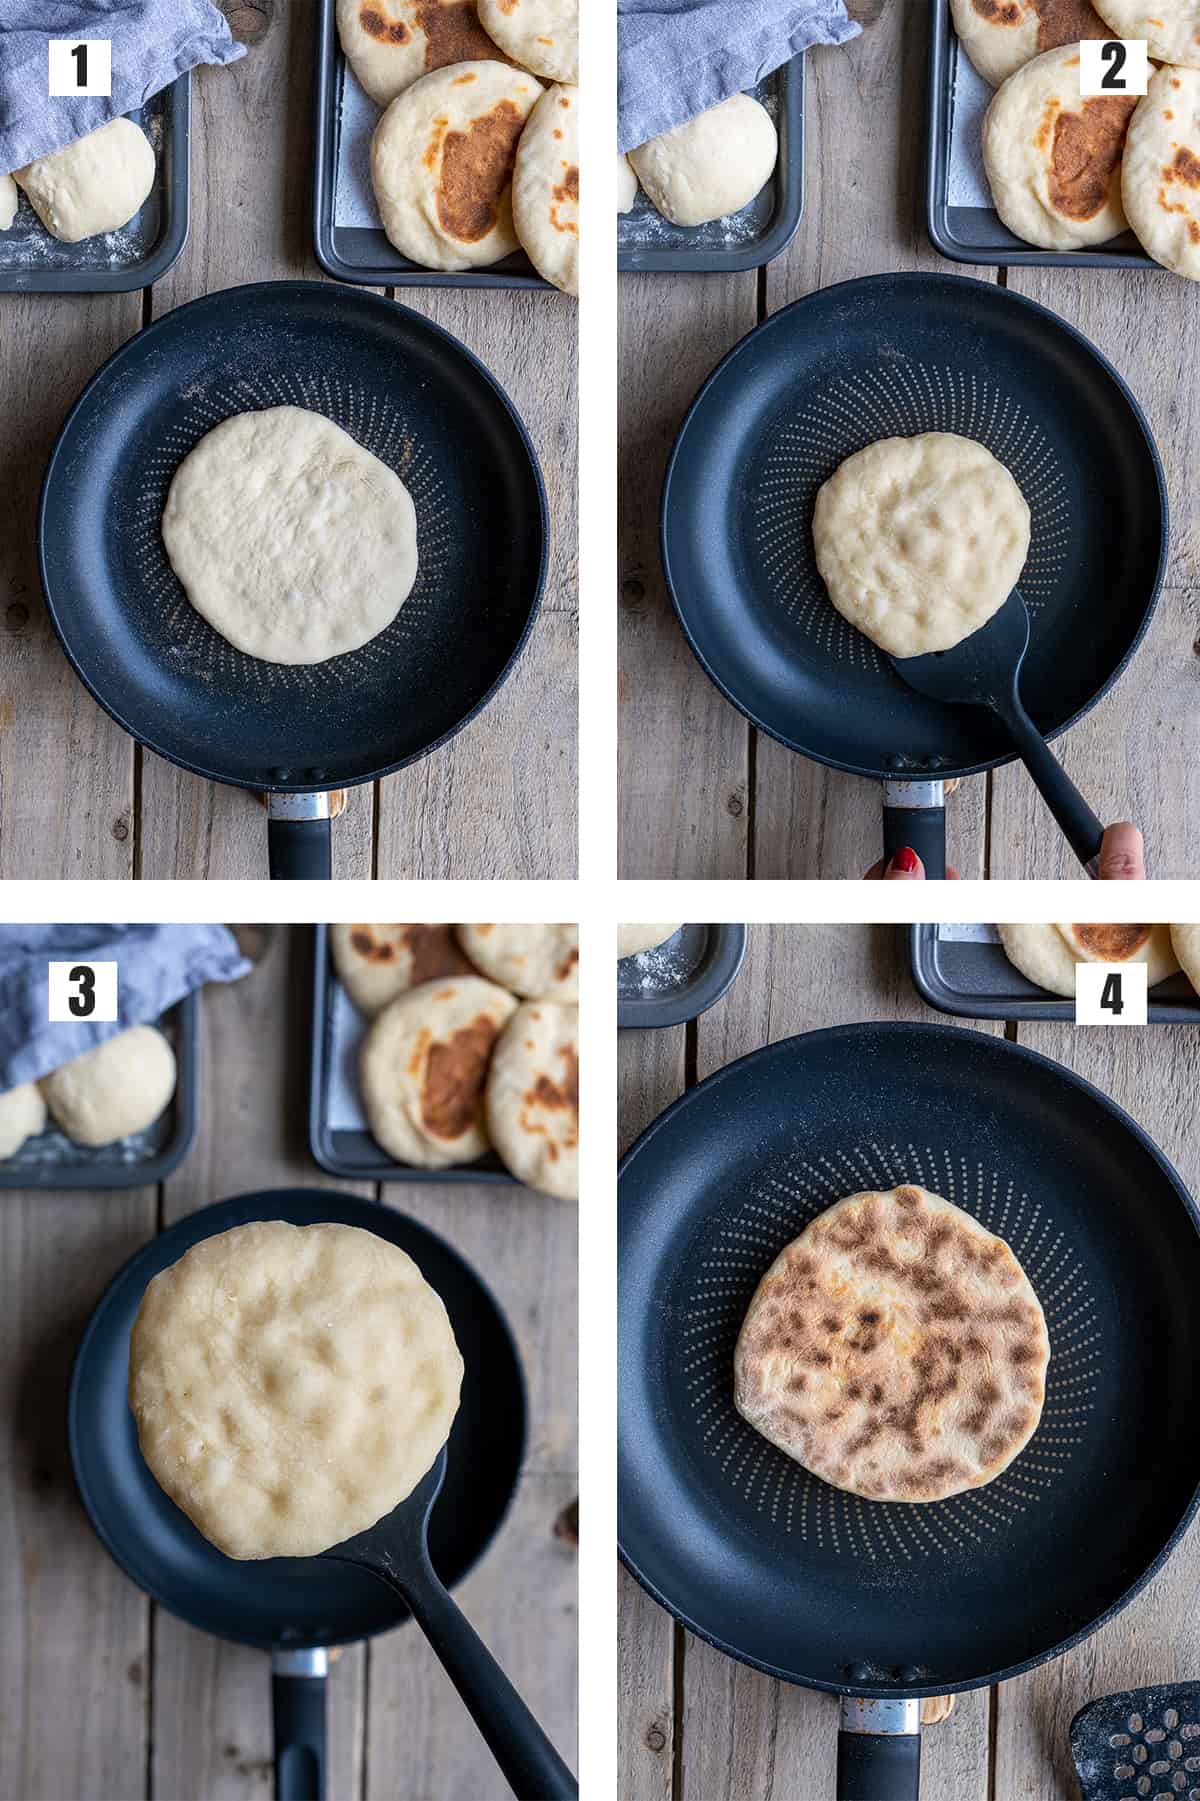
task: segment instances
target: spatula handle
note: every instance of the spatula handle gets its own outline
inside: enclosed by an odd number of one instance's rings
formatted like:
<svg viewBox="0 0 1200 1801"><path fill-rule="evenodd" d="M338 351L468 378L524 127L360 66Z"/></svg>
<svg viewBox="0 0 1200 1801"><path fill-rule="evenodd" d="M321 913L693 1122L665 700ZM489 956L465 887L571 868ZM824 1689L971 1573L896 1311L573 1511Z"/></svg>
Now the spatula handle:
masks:
<svg viewBox="0 0 1200 1801"><path fill-rule="evenodd" d="M426 1558L417 1565L405 1564L403 1575L373 1559L369 1567L403 1595L415 1619L463 1700L518 1801L577 1801L578 1783L498 1663L438 1579Z"/></svg>
<svg viewBox="0 0 1200 1801"><path fill-rule="evenodd" d="M883 832L885 865L901 848L914 850L921 859L927 879L945 879L946 867L944 787L942 781L903 782L884 782L883 799Z"/></svg>
<svg viewBox="0 0 1200 1801"><path fill-rule="evenodd" d="M1089 876L1098 877L1099 857L1104 826L1069 777L1024 709L1015 693L1004 709L1003 716L1023 762L1075 854Z"/></svg>

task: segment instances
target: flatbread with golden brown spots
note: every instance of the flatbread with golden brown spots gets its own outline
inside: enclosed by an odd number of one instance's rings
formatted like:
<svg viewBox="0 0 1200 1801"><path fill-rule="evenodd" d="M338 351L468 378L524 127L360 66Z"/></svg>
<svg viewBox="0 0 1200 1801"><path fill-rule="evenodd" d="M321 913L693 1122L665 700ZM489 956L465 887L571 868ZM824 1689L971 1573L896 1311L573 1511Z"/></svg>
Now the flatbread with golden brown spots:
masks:
<svg viewBox="0 0 1200 1801"><path fill-rule="evenodd" d="M758 1285L739 1336L734 1359L735 1403L742 1416L774 1445L834 1486L869 1499L926 1503L981 1486L997 1477L1026 1446L1041 1418L1050 1346L1042 1308L1013 1251L965 1212L924 1189L908 1183L890 1191L854 1193L820 1215L780 1254Z"/></svg>
<svg viewBox="0 0 1200 1801"><path fill-rule="evenodd" d="M1145 250L1163 266L1188 279L1200 281L1200 68L1166 67L1155 71L1130 123L1122 171L1122 199L1129 222Z"/></svg>
<svg viewBox="0 0 1200 1801"><path fill-rule="evenodd" d="M335 970L357 1009L371 1019L398 995L424 982L475 973L458 945L453 924L389 924L343 923L332 925L330 935Z"/></svg>
<svg viewBox="0 0 1200 1801"><path fill-rule="evenodd" d="M462 61L485 60L511 61L479 23L476 0L337 0L336 16L341 47L361 85L377 104L384 107L425 74Z"/></svg>
<svg viewBox="0 0 1200 1801"><path fill-rule="evenodd" d="M515 1013L499 1039L490 1065L486 1093L486 1116L492 1141L509 1170L527 1185L566 1200L579 1199L579 1006L539 1000L525 1002Z"/></svg>
<svg viewBox="0 0 1200 1801"><path fill-rule="evenodd" d="M1038 54L1083 39L1109 39L1113 34L1088 0L951 0L951 10L957 35L976 71L995 88Z"/></svg>
<svg viewBox="0 0 1200 1801"><path fill-rule="evenodd" d="M1007 959L1035 985L1071 999L1076 994L1076 966L1079 962L1147 964L1147 986L1152 988L1178 970L1178 963L1172 949L1170 926L1164 925L1109 923L1092 924L1001 924L998 928Z"/></svg>
<svg viewBox="0 0 1200 1801"><path fill-rule="evenodd" d="M375 1020L364 1038L360 1058L361 1089L370 1130L380 1146L401 1162L427 1168L440 1168L474 1161L490 1147L484 1116L484 1092L487 1070L498 1035L517 1008L509 992L475 975L444 981L430 981L396 998Z"/></svg>

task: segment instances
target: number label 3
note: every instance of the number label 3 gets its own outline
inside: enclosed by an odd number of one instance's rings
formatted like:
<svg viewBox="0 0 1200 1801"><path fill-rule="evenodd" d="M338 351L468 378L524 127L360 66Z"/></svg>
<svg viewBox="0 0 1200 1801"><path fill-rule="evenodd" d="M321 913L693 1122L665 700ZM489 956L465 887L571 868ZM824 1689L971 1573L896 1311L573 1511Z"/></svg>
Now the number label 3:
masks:
<svg viewBox="0 0 1200 1801"><path fill-rule="evenodd" d="M1147 1022L1147 968L1145 964L1132 963L1116 965L1081 963L1076 965L1076 1024L1143 1025Z"/></svg>
<svg viewBox="0 0 1200 1801"><path fill-rule="evenodd" d="M112 90L111 40L83 40L75 39L50 39L48 45L48 95L60 97L110 97Z"/></svg>
<svg viewBox="0 0 1200 1801"><path fill-rule="evenodd" d="M114 1021L118 1019L118 964L114 961L89 963L78 961L56 961L48 964L48 1020L55 1023L79 1020Z"/></svg>
<svg viewBox="0 0 1200 1801"><path fill-rule="evenodd" d="M1082 98L1144 95L1147 91L1150 73L1147 42L1143 40L1111 40L1086 40L1080 43L1080 94Z"/></svg>

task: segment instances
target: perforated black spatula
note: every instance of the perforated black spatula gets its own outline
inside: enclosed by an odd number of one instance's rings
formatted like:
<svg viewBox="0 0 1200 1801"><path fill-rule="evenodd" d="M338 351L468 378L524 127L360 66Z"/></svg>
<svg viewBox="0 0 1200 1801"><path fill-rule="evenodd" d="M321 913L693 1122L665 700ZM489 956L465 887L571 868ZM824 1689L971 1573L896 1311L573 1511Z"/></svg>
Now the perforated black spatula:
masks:
<svg viewBox="0 0 1200 1801"><path fill-rule="evenodd" d="M910 687L932 700L989 708L1003 721L1024 764L1086 872L1095 878L1099 872L1099 853L1104 827L1057 761L1020 702L1020 671L1029 643L1029 617L1021 592L1017 588L986 624L949 650L907 659L891 658L894 669Z"/></svg>
<svg viewBox="0 0 1200 1801"><path fill-rule="evenodd" d="M573 1801L579 1790L574 1778L511 1683L436 1575L428 1552L428 1521L445 1479L447 1455L444 1447L431 1469L404 1502L368 1530L323 1553L323 1557L365 1567L400 1594L459 1693L516 1796L527 1801Z"/></svg>
<svg viewBox="0 0 1200 1801"><path fill-rule="evenodd" d="M1092 1701L1077 1713L1070 1728L1071 1747L1084 1801L1152 1801L1161 1796L1170 1801L1200 1801L1200 1682L1193 1681L1126 1691Z"/></svg>

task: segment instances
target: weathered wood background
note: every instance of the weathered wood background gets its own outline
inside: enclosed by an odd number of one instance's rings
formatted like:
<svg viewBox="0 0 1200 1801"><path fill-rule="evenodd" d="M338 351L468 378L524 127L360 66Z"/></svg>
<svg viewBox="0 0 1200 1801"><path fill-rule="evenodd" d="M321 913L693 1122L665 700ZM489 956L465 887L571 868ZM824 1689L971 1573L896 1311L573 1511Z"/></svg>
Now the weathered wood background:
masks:
<svg viewBox="0 0 1200 1801"><path fill-rule="evenodd" d="M36 561L36 506L46 461L70 404L101 363L147 322L204 293L259 280L321 277L310 239L315 0L226 0L223 9L250 49L241 63L194 74L190 239L179 264L154 288L122 296L0 296L0 878L256 878L266 873L265 818L257 796L199 780L141 749L97 706L71 672L44 612ZM493 703L447 747L382 783L355 788L334 831L334 874L341 877L570 879L576 871L575 304L557 293L413 288L392 293L463 340L496 373L530 430L548 483L553 558L543 610L516 669Z"/></svg>
<svg viewBox="0 0 1200 1801"><path fill-rule="evenodd" d="M764 1801L767 1796L833 1801L838 1708L834 1698L773 1681L721 1655L683 1630L622 1571L620 1675L621 1801ZM950 1719L924 1732L922 1801L1078 1801L1067 1735L1073 1713L1090 1698L1144 1684L1192 1677L1200 1664L1200 1626L1194 1605L1200 1561L1198 1525L1140 1597L1078 1650L997 1689L959 1696ZM918 999L909 977L903 927L750 925L747 958L737 982L717 1005L686 1028L623 1033L619 1045L621 1138L625 1146L686 1087L760 1045L823 1026L873 1019L937 1019ZM1200 1049L1194 1028L1149 1027L1130 1031L1020 1024L1018 1040L1067 1065L1109 1094L1145 1128L1195 1192L1200 1185L1195 1099Z"/></svg>
<svg viewBox="0 0 1200 1801"><path fill-rule="evenodd" d="M881 853L877 786L799 758L752 728L706 679L674 621L661 572L656 529L662 469L683 413L705 376L732 346L769 313L821 287L866 274L923 268L1000 281L1054 309L1087 334L1121 371L1144 408L1164 459L1172 512L1173 551L1165 593L1136 661L1111 693L1055 747L1103 817L1135 819L1146 833L1150 875L1185 879L1193 873L1189 827L1200 812L1200 770L1191 749L1200 691L1197 579L1200 523L1194 474L1200 449L1200 404L1164 346L1189 341L1200 322L1200 296L1193 285L1160 271L964 268L933 252L924 226L926 0L848 0L865 31L852 45L808 56L807 211L791 248L764 271L728 276L621 276L621 666L620 670L621 874L630 878L860 877ZM963 782L949 802L949 858L966 877L1075 878L1079 868L1020 764Z"/></svg>
<svg viewBox="0 0 1200 1801"><path fill-rule="evenodd" d="M204 993L200 1128L189 1157L159 1190L0 1192L0 1558L0 1801L265 1801L272 1793L269 1659L202 1634L151 1603L111 1562L86 1520L73 1483L65 1437L66 1392L73 1352L90 1312L119 1266L160 1228L215 1200L270 1186L335 1187L373 1195L444 1234L487 1278L516 1333L530 1390L530 1432L525 1464L511 1512L479 1565L456 1590L458 1600L574 1768L578 1557L570 1536L577 1490L575 1210L521 1188L346 1184L320 1172L306 1151L312 934L302 928L265 928L266 950L250 977ZM421 1633L409 1625L344 1652L330 1668L331 1801L499 1801L510 1792Z"/></svg>

